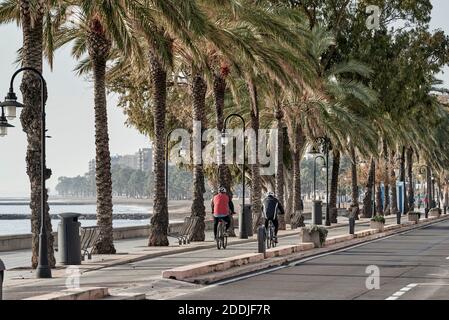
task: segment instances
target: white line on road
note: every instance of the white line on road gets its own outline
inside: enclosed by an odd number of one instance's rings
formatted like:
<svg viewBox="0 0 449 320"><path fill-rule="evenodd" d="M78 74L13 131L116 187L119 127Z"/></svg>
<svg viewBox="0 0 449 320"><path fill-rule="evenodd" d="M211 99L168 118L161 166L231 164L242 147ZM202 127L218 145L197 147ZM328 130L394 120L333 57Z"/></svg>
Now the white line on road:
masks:
<svg viewBox="0 0 449 320"><path fill-rule="evenodd" d="M297 265L314 259L333 254L346 251L363 246L369 244L385 240L396 236L401 235L418 230L428 227L428 225L418 228L404 231L400 233L389 235L391 236L383 237L365 242L352 246L333 251L310 257L297 261L291 263L287 266L284 267L298 266Z"/></svg>
<svg viewBox="0 0 449 320"><path fill-rule="evenodd" d="M404 294L409 291L413 288L419 285L415 283L411 283L413 284L410 284L396 292L389 297L384 300L396 300Z"/></svg>

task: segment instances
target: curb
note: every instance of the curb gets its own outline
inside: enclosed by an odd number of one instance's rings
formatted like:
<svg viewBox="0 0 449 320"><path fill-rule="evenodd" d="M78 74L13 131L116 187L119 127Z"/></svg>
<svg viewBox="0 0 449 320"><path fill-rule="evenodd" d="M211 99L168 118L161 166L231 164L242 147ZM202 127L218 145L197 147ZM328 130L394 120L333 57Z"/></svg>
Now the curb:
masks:
<svg viewBox="0 0 449 320"><path fill-rule="evenodd" d="M104 287L90 287L88 288L80 288L68 289L57 292L53 292L46 294L32 297L23 299L24 300L97 300L109 296L108 288Z"/></svg>
<svg viewBox="0 0 449 320"><path fill-rule="evenodd" d="M320 248L312 248L305 251L295 252L285 255L279 255L274 257L270 257L262 262L250 264L225 270L213 272L206 274L176 280L199 284L211 284L223 280L270 268L279 267L301 259L315 256L347 248L363 243L420 228L444 221L449 219L449 215L441 217L430 217L426 220L418 224L411 222L406 222L400 225L389 225L387 230L381 232L377 232L373 229L364 230L366 236L355 236L350 240L337 242L339 241L333 238L348 236L350 235L339 236L330 238L328 246ZM187 269L188 266L183 266Z"/></svg>
<svg viewBox="0 0 449 320"><path fill-rule="evenodd" d="M144 260L165 256L182 253L192 252L205 249L211 249L216 247L215 243L204 245L200 245L193 247L176 248L172 251L151 253L140 256L133 258L126 258L117 260L109 264L91 268L81 271L81 273L84 273L98 270L114 266L137 262ZM228 242L229 246L255 242L258 240L253 238L249 238L247 239L234 240L230 243ZM293 236L300 233L300 229L299 228L292 230L286 230L290 232L288 234L278 235L278 238L281 238ZM344 227L349 225L346 223L339 223L331 226L326 227L326 229L334 229ZM370 223L368 218L367 221L363 221L359 220L354 223L357 225Z"/></svg>

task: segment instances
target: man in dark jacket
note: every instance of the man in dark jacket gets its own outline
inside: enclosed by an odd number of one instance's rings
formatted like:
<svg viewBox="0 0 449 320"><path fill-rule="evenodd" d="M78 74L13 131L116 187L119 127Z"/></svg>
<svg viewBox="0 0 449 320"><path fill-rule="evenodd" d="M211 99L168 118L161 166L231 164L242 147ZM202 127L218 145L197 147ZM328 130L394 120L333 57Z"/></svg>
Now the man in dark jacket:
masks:
<svg viewBox="0 0 449 320"><path fill-rule="evenodd" d="M272 221L275 228L275 242L277 242L277 237L279 224L277 218L278 214L284 214L284 210L281 203L278 200L275 196L273 192L268 192L262 204L262 213L265 220L265 227L268 228L268 224L270 220Z"/></svg>

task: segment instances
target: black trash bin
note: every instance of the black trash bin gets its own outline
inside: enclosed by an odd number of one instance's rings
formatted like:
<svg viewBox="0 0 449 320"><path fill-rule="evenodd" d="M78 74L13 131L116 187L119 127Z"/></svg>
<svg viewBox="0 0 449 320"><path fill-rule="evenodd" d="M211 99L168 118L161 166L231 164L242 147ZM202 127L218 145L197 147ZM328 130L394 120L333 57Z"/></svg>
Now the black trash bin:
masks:
<svg viewBox="0 0 449 320"><path fill-rule="evenodd" d="M322 201L318 200L314 200L312 204L312 224L317 225L322 225Z"/></svg>
<svg viewBox="0 0 449 320"><path fill-rule="evenodd" d="M81 265L81 255L80 232L80 224L77 219L82 215L78 213L59 213L61 220L58 227L58 242L59 262L64 265Z"/></svg>
<svg viewBox="0 0 449 320"><path fill-rule="evenodd" d="M240 209L239 222L239 238L242 239L246 239L249 237L253 236L252 224L251 205L252 204L245 204L243 211L242 209L242 205L240 205Z"/></svg>
<svg viewBox="0 0 449 320"><path fill-rule="evenodd" d="M6 269L4 264L2 260L0 258L0 300L2 300L3 285L4 275L5 269Z"/></svg>

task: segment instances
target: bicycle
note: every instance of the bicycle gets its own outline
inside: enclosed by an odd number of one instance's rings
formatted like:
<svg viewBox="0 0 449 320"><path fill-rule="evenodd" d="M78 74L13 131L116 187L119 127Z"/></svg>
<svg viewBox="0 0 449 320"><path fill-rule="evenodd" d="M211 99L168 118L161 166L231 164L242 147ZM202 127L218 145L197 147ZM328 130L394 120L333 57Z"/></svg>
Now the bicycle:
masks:
<svg viewBox="0 0 449 320"><path fill-rule="evenodd" d="M269 220L268 223L268 227L266 230L266 245L267 249L276 247L275 234L275 228L273 223L272 220Z"/></svg>
<svg viewBox="0 0 449 320"><path fill-rule="evenodd" d="M218 223L217 229L217 233L216 240L218 250L222 249L220 248L226 249L227 243L226 224L224 220L222 219L220 219Z"/></svg>

